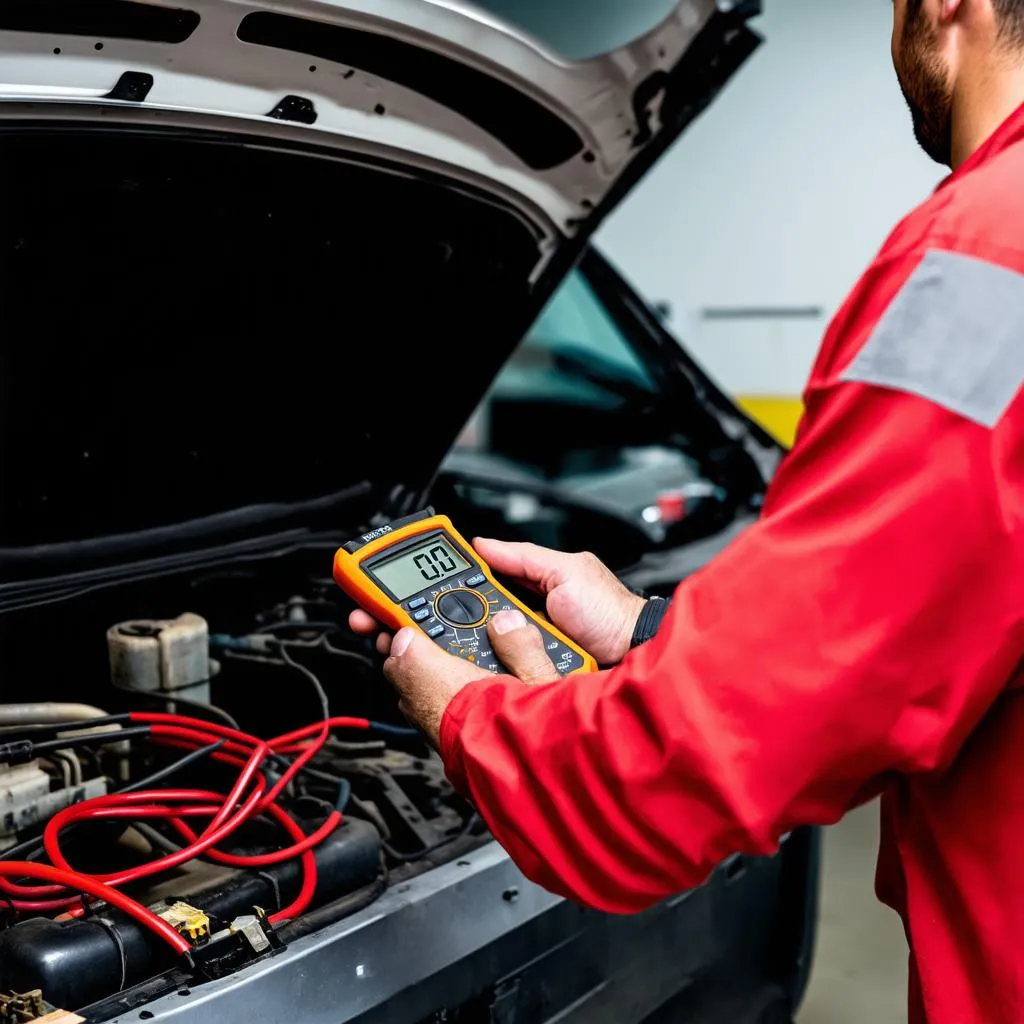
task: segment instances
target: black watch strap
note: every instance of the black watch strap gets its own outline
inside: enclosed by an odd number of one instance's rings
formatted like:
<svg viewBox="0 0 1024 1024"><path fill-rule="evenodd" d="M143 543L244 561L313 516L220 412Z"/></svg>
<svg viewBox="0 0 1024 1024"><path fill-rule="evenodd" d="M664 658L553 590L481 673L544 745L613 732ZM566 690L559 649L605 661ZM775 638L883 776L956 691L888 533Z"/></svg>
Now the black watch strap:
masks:
<svg viewBox="0 0 1024 1024"><path fill-rule="evenodd" d="M650 597L641 611L634 628L630 647L634 648L644 643L655 635L671 603L670 599L659 597Z"/></svg>

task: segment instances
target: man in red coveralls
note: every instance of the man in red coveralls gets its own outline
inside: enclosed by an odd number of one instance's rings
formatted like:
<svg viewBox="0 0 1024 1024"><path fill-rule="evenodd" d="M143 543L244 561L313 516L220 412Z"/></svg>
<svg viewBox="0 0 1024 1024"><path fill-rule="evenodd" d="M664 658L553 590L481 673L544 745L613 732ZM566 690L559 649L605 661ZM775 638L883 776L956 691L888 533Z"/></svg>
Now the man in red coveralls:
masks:
<svg viewBox="0 0 1024 1024"><path fill-rule="evenodd" d="M549 618L612 669L558 683L536 632L512 611L492 620L492 646L516 676L483 676L410 628L396 634L386 668L407 713L437 744L453 784L470 798L524 874L550 890L609 912L636 912L701 881L732 853L769 854L794 826L833 823L856 804L882 793L884 829L877 884L879 896L902 914L911 948L910 1019L931 1024L1009 1024L1024 1021L1024 697L1016 682L1024 651L1024 197L1024 0L894 0L893 56L921 146L953 172L926 202L899 224L833 321L811 373L798 440L774 480L760 520L708 566L679 586L671 603L644 604L592 556L482 540L478 549L497 571L532 582L546 595ZM365 634L377 627L358 612L351 625Z"/></svg>

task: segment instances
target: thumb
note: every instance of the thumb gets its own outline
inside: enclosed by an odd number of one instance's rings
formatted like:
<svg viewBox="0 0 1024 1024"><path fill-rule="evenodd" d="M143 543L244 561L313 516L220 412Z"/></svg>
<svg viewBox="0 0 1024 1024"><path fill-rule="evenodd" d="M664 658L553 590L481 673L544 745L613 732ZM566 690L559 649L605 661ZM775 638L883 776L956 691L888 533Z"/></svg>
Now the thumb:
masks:
<svg viewBox="0 0 1024 1024"><path fill-rule="evenodd" d="M415 627L405 627L393 637L389 655L383 667L385 675L403 697L411 690L444 690L459 689L468 682L480 678L483 674L479 668L460 658L450 655Z"/></svg>
<svg viewBox="0 0 1024 1024"><path fill-rule="evenodd" d="M491 676L468 662L450 655L440 648L417 628L405 627L396 634L392 642L390 654L383 667L384 673L399 694L399 707L406 718L420 729L436 749L439 745L440 726L446 709L453 698L468 684Z"/></svg>
<svg viewBox="0 0 1024 1024"><path fill-rule="evenodd" d="M547 654L542 633L518 610L506 610L494 615L488 626L488 631L494 653L506 668L523 682L535 685L555 681L561 678Z"/></svg>

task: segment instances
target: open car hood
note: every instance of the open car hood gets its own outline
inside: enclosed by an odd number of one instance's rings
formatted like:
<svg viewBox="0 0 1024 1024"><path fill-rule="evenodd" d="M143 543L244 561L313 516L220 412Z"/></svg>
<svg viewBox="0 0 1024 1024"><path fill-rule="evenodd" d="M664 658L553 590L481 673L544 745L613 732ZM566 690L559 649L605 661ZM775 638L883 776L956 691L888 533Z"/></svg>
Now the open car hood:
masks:
<svg viewBox="0 0 1024 1024"><path fill-rule="evenodd" d="M0 367L0 583L13 585L141 557L191 555L204 544L247 544L335 525L386 510L389 494L425 487L499 368L609 211L707 103L757 45L745 23L760 5L726 0L680 0L662 25L619 50L585 61L569 61L469 3L429 0L6 0L0 6L0 189L17 199L0 229L0 300L6 320Z"/></svg>
<svg viewBox="0 0 1024 1024"><path fill-rule="evenodd" d="M445 173L513 201L545 228L550 240L575 232L659 135L676 135L685 108L702 105L731 70L726 52L743 53L751 43L734 35L758 5L730 0L680 0L660 26L621 48L586 61L568 61L478 6L451 0L6 0L0 7L0 98L8 104L24 101L23 117L66 106L65 114L88 119L102 104L112 117L148 123L204 124L340 145L351 151L399 157L404 165Z"/></svg>

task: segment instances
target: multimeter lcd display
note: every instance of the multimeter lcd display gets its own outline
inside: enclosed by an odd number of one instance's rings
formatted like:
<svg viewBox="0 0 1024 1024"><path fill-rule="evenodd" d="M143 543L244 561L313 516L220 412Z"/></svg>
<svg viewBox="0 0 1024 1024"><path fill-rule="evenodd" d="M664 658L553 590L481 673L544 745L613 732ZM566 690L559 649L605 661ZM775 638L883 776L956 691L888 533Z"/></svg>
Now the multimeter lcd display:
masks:
<svg viewBox="0 0 1024 1024"><path fill-rule="evenodd" d="M396 600L400 602L421 591L470 569L471 565L442 537L436 536L426 542L366 570L390 591Z"/></svg>

